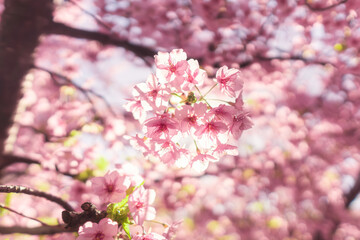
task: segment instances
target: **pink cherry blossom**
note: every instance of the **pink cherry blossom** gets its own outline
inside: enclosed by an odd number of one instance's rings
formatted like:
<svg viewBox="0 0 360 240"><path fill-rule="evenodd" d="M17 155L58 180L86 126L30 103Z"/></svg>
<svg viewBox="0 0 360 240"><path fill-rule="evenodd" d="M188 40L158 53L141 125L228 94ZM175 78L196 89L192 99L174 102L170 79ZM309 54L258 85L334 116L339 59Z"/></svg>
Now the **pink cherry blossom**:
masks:
<svg viewBox="0 0 360 240"><path fill-rule="evenodd" d="M108 218L103 218L105 219L101 219L99 223L87 222L82 226L79 229L78 234L79 232L79 237L77 237L77 240L113 240L116 235L117 235L118 229L118 224L110 219Z"/></svg>
<svg viewBox="0 0 360 240"><path fill-rule="evenodd" d="M163 114L153 118L148 119L144 124L147 128L147 135L152 138L159 138L163 136L167 137L172 135L176 133L176 129L178 128L178 122L174 119L168 114L165 113Z"/></svg>
<svg viewBox="0 0 360 240"><path fill-rule="evenodd" d="M141 83L137 84L135 90L141 89L140 96L140 98L151 106L151 105L155 104L155 106L159 107L159 106L167 104L167 103L169 99L170 95L167 91L167 88L159 82L158 78L154 74L150 74L145 83ZM141 93L145 93L145 95L143 94Z"/></svg>
<svg viewBox="0 0 360 240"><path fill-rule="evenodd" d="M227 124L231 123L234 115L235 110L234 107L222 104L217 107L213 108L209 111L209 113L215 115L215 118L220 120L226 123Z"/></svg>
<svg viewBox="0 0 360 240"><path fill-rule="evenodd" d="M133 236L132 240L170 240L161 235L153 232L150 233L142 235L137 235Z"/></svg>
<svg viewBox="0 0 360 240"><path fill-rule="evenodd" d="M166 139L160 139L156 141L156 152L160 160L164 163L168 165L173 165L176 163L182 167L186 167L189 161L188 158L188 150L179 146L179 145L175 143L168 138Z"/></svg>
<svg viewBox="0 0 360 240"><path fill-rule="evenodd" d="M228 130L228 127L223 122L217 121L214 119L207 121L199 127L195 133L196 136L203 139L214 141L219 138L219 134L224 133Z"/></svg>
<svg viewBox="0 0 360 240"><path fill-rule="evenodd" d="M124 107L127 111L132 112L135 119L140 120L138 121L142 123L145 121L146 117L146 109L142 104L142 102L139 96L137 96L132 99L128 99L129 102L124 105Z"/></svg>
<svg viewBox="0 0 360 240"><path fill-rule="evenodd" d="M216 162L217 160L216 158L211 155L204 153L205 154L199 153L198 153L192 161L192 167L196 170L200 172L204 171L208 166L210 161L212 162Z"/></svg>
<svg viewBox="0 0 360 240"><path fill-rule="evenodd" d="M163 52L158 52L158 53L155 57L155 63L157 67L160 71L163 76L169 81L174 79L171 79L172 76L177 77L181 77L185 72L188 66L188 64L186 60L187 56L185 52L181 49L175 49L170 52L171 53Z"/></svg>
<svg viewBox="0 0 360 240"><path fill-rule="evenodd" d="M234 155L234 156L238 155L238 151L236 146L228 144L224 144L217 140L217 146L214 150L213 152L213 156L217 156L218 158L224 155Z"/></svg>
<svg viewBox="0 0 360 240"><path fill-rule="evenodd" d="M216 73L216 78L220 86L221 91L225 93L229 96L232 97L236 97L236 92L242 89L243 82L242 81L239 76L239 70L233 68L229 69L228 68L227 66L222 66Z"/></svg>
<svg viewBox="0 0 360 240"><path fill-rule="evenodd" d="M233 120L230 127L230 131L233 135L235 138L239 138L244 130L251 128L253 124L248 116L248 113L244 112L241 112L241 113L233 117Z"/></svg>
<svg viewBox="0 0 360 240"><path fill-rule="evenodd" d="M185 105L180 109L175 112L175 117L179 120L180 124L180 131L185 132L190 130L190 128L194 128L194 129L198 128L201 123L200 118L202 118L206 112L207 108L206 104L202 103L195 103L194 106Z"/></svg>
<svg viewBox="0 0 360 240"><path fill-rule="evenodd" d="M198 87L202 86L207 76L205 71L199 68L199 64L197 60L191 59L189 59L188 62L189 65L187 69L186 70L186 74L184 77L182 89L185 91L191 91L195 84Z"/></svg>
<svg viewBox="0 0 360 240"><path fill-rule="evenodd" d="M142 186L136 190L129 196L128 203L129 208L131 213L134 220L138 225L142 225L145 220L153 220L155 217L156 213L155 208L150 206L154 201L155 200L155 196L156 194L154 190L150 189L144 190L146 189Z"/></svg>
<svg viewBox="0 0 360 240"><path fill-rule="evenodd" d="M112 171L107 173L104 177L96 177L91 179L92 187L93 192L97 194L102 201L106 203L111 202L120 202L126 195L126 191L130 186L130 182L129 178L125 176L121 176L118 171Z"/></svg>

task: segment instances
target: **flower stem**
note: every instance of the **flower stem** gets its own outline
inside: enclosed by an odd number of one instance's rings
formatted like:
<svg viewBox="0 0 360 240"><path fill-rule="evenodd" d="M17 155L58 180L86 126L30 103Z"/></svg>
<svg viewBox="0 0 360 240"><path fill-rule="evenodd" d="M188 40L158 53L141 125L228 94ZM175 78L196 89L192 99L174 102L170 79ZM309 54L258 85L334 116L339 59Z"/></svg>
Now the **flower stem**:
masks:
<svg viewBox="0 0 360 240"><path fill-rule="evenodd" d="M201 93L198 87L195 85L195 87L201 97L200 97L199 101L203 101L201 100L205 101L206 104L211 108L213 108L211 106L204 97Z"/></svg>
<svg viewBox="0 0 360 240"><path fill-rule="evenodd" d="M212 91L218 84L217 82L216 84L215 84L205 93L204 97Z"/></svg>

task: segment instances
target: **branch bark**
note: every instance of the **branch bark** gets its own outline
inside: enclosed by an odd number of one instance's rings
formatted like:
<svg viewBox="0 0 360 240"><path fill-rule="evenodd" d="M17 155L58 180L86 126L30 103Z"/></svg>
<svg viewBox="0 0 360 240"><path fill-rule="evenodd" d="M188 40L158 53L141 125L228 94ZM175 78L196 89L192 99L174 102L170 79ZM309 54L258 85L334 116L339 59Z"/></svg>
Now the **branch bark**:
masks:
<svg viewBox="0 0 360 240"><path fill-rule="evenodd" d="M337 3L324 7L314 7L311 3L310 5L309 0L305 0L305 4L310 10L315 11L325 11L333 8L339 6L339 5L347 2L347 0L343 0Z"/></svg>
<svg viewBox="0 0 360 240"><path fill-rule="evenodd" d="M351 203L356 197L360 192L360 173L359 173L356 181L354 185L348 193L344 195L345 199L345 208L349 208L349 207Z"/></svg>
<svg viewBox="0 0 360 240"><path fill-rule="evenodd" d="M0 80L1 84L0 91L0 156L4 151L4 143L7 137L7 131L12 122L12 116L15 111L20 94L21 81L23 77L28 71L32 65L33 61L32 53L38 44L38 39L46 26L52 19L52 10L53 4L51 0L4 0L5 9L2 15L0 30Z"/></svg>
<svg viewBox="0 0 360 240"><path fill-rule="evenodd" d="M45 32L47 34L54 34L67 36L71 37L97 41L105 45L112 45L124 48L132 52L137 56L143 59L149 57L153 58L156 53L154 50L138 45L128 42L129 41L119 39L110 35L99 32L89 31L70 27L64 24L55 22L51 22L51 23Z"/></svg>
<svg viewBox="0 0 360 240"><path fill-rule="evenodd" d="M66 202L60 198L50 194L40 191L29 188L28 187L18 186L8 185L10 186L4 185L0 185L0 192L9 193L13 192L14 193L22 193L35 196L44 198L57 204L64 208L66 210L70 211L74 211L74 209Z"/></svg>
<svg viewBox="0 0 360 240"><path fill-rule="evenodd" d="M0 233L3 234L12 234L16 233L34 235L51 235L59 233L72 232L74 232L74 230L65 228L65 225L59 225L55 226L42 226L31 228L19 226L14 226L10 227L6 226L0 226Z"/></svg>
<svg viewBox="0 0 360 240"><path fill-rule="evenodd" d="M32 159L24 157L12 155L6 154L4 154L0 156L0 170L1 170L15 163L19 163L34 164L41 164L39 161Z"/></svg>

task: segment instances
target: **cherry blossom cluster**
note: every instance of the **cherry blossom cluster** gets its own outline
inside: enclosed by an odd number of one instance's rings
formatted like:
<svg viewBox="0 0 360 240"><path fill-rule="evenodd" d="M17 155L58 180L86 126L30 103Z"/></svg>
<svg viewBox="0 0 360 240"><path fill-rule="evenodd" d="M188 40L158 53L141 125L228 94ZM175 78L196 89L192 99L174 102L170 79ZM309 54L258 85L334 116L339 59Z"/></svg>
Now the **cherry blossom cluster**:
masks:
<svg viewBox="0 0 360 240"><path fill-rule="evenodd" d="M174 49L170 53L160 52L155 56L156 74L151 74L145 83L136 84L133 91L133 99L125 106L127 110L132 112L135 118L143 124L145 137L132 137L130 143L142 150L145 156L151 156L159 158L163 163L180 167L190 166L199 171L205 170L210 162L218 161L224 154L237 155L237 147L229 142L239 139L243 131L250 128L252 124L243 106L242 93L243 84L239 70L225 66L219 68L214 79L209 78L204 70L200 68L197 60L191 59L187 60L187 54L181 49Z"/></svg>
<svg viewBox="0 0 360 240"><path fill-rule="evenodd" d="M79 235L78 240L101 239L114 239L118 234L119 225L124 230L127 236L131 239L131 235L129 226L134 224L142 226L146 220L154 220L156 215L156 209L150 205L154 202L156 194L153 189L146 189L142 186L143 180L139 175L126 175L119 171L116 170L108 172L104 177L95 177L91 179L93 193L94 191L103 203L107 204L107 218L102 219L99 223L88 222L79 228ZM167 233L165 231L164 236L156 233L150 232L150 233L133 234L134 239L143 239L166 240Z"/></svg>

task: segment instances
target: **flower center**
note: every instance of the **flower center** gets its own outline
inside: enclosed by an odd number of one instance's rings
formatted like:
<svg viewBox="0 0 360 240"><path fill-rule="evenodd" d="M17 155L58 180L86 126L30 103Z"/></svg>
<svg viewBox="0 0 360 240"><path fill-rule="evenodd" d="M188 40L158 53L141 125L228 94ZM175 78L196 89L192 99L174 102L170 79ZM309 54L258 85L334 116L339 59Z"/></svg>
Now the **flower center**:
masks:
<svg viewBox="0 0 360 240"><path fill-rule="evenodd" d="M244 120L244 116L240 115L236 116L235 116L233 121L235 122L239 122Z"/></svg>
<svg viewBox="0 0 360 240"><path fill-rule="evenodd" d="M227 83L229 79L227 78L221 78L220 83L222 84L226 84Z"/></svg>
<svg viewBox="0 0 360 240"><path fill-rule="evenodd" d="M175 66L171 64L169 69L170 71L170 72L174 73L176 71L176 67Z"/></svg>
<svg viewBox="0 0 360 240"><path fill-rule="evenodd" d="M156 90L151 90L153 91L149 92L149 95L154 98L156 98L157 94L158 96L158 91Z"/></svg>
<svg viewBox="0 0 360 240"><path fill-rule="evenodd" d="M136 208L139 209L144 207L144 203L142 202L137 202L135 205Z"/></svg>
<svg viewBox="0 0 360 240"><path fill-rule="evenodd" d="M196 123L197 118L194 114L193 116L188 117L188 121L189 123L194 124Z"/></svg>
<svg viewBox="0 0 360 240"><path fill-rule="evenodd" d="M107 193L108 192L110 193L114 191L114 185L112 184L110 184L106 186Z"/></svg>
<svg viewBox="0 0 360 240"><path fill-rule="evenodd" d="M159 125L158 130L158 131L162 132L167 131L167 125L162 123L162 124Z"/></svg>
<svg viewBox="0 0 360 240"><path fill-rule="evenodd" d="M103 240L105 236L103 233L99 232L98 232L93 239L94 240Z"/></svg>

